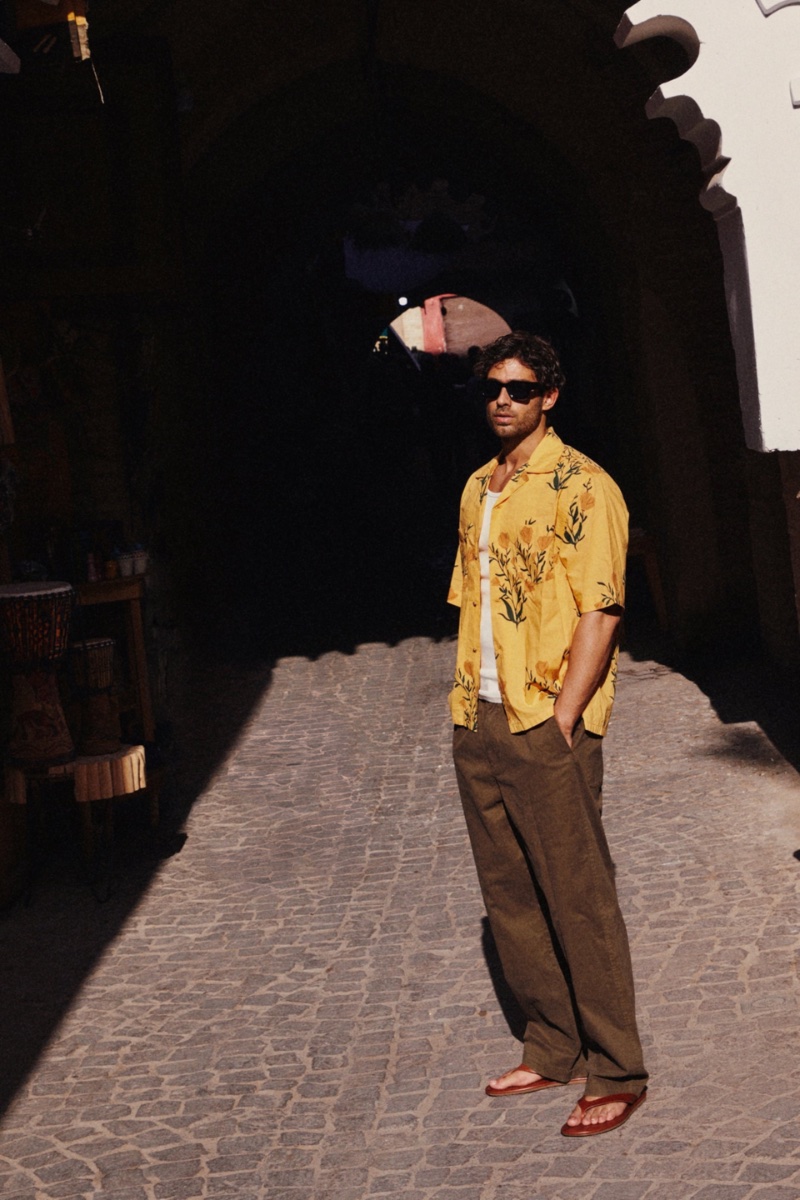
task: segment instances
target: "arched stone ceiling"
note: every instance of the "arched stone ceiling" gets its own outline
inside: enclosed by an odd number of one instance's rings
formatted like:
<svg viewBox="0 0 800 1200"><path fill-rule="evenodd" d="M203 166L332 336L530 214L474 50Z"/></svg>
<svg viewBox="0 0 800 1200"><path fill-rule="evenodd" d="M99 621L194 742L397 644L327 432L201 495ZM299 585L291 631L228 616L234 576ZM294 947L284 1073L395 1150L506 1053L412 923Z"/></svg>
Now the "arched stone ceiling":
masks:
<svg viewBox="0 0 800 1200"><path fill-rule="evenodd" d="M223 7L205 0L107 0L91 9L91 36L100 48L103 39L121 34L162 37L170 44L177 85L183 94L182 141L185 165L191 168L243 113L266 97L336 63L349 62L368 76L376 60L407 63L459 77L502 101L530 108L534 96L538 106L560 93L559 80L579 76L581 60L593 53L589 41L613 48L613 34L626 5L618 0L499 0L491 5L466 5L459 0L362 0L361 4L336 0L296 0L290 5L265 4L262 0L231 0ZM644 48L640 61L653 64L665 55L668 73L674 56L665 45ZM630 76L630 65L619 63L619 78ZM597 80L603 91L611 81ZM544 70L546 82L536 78Z"/></svg>
<svg viewBox="0 0 800 1200"><path fill-rule="evenodd" d="M705 514L706 527L688 545L675 541L676 575L686 582L681 604L701 607L704 588L716 594L715 497L723 495L741 439L713 221L696 199L703 183L696 155L667 121L648 121L644 104L659 84L686 71L692 53L660 32L621 52L613 38L626 7L625 0L295 0L292 4L247 0L211 5L209 0L105 0L91 11L101 77L103 39L123 35L159 38L168 43L181 100L180 127L188 208L203 204L203 213L188 213L193 248L236 225L239 199L261 182L275 204L286 203L286 177L309 208L333 193L328 177L319 185L319 160L334 173L362 170L360 135L391 127L392 113L429 114L426 144L446 154L449 131L460 126L469 145L464 161L495 147L499 174L528 189L531 220L535 219L535 183L544 181L590 278L587 287L597 298L618 408L625 413L633 455L641 459L636 437L645 438L652 461L666 463L640 482L655 514L684 504ZM720 538L740 540L727 495L719 521ZM327 152L352 137L342 163ZM683 362L679 397L674 395L677 362ZM697 571L697 544L710 547ZM644 346L654 351L644 363Z"/></svg>

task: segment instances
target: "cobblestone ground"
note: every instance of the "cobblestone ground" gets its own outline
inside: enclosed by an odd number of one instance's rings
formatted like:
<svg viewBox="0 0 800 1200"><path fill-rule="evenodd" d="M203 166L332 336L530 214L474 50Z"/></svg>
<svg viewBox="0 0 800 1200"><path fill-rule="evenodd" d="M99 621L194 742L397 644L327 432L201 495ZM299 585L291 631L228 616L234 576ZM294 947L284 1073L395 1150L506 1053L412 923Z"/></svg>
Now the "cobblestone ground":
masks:
<svg viewBox="0 0 800 1200"><path fill-rule="evenodd" d="M165 861L119 933L101 955L4 1119L0 1141L0 1193L8 1200L56 1200L107 1195L126 1200L240 1197L244 1200L358 1200L383 1196L417 1200L796 1200L800 1194L800 1071L796 953L800 939L796 901L800 823L798 779L755 724L723 725L695 684L655 663L624 659L617 712L607 744L606 820L633 949L642 1029L652 1080L650 1100L624 1128L599 1138L567 1142L558 1132L575 1096L561 1089L501 1102L482 1094L486 1077L516 1063L519 1053L487 964L482 910L452 777L445 704L453 646L416 638L393 648L367 644L354 654L282 660L234 750L192 810L183 852ZM6 921L13 955L48 938L54 900L50 892ZM83 893L70 895L77 924L103 919L107 909Z"/></svg>

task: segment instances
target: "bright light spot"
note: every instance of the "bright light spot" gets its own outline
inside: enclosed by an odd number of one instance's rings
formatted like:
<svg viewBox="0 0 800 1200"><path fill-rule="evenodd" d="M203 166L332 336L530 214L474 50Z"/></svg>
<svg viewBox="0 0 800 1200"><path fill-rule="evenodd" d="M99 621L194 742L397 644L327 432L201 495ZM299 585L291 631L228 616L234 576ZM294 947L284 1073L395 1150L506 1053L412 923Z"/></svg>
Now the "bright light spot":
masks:
<svg viewBox="0 0 800 1200"><path fill-rule="evenodd" d="M407 306L409 302L407 296L399 296L398 299L398 304L402 307Z"/></svg>

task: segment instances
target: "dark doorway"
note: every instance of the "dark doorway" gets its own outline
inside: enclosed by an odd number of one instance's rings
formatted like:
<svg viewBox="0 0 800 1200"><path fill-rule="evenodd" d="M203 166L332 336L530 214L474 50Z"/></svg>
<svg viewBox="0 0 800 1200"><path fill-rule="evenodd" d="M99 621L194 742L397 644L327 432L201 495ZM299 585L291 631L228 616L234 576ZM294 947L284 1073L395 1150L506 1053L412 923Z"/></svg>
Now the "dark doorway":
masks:
<svg viewBox="0 0 800 1200"><path fill-rule="evenodd" d="M552 152L542 148L542 171L510 172L497 149L477 153L473 132L463 126L445 139L407 113L309 146L218 214L209 237L203 273L204 423L202 478L208 609L201 624L226 646L251 653L316 652L329 646L418 634L442 635L453 628L444 601L456 546L457 503L466 475L493 454L480 407L470 399L468 358L444 355L416 370L403 356L376 354L374 344L398 312L401 293L413 303L438 293L459 293L494 308L510 325L550 336L561 352L569 382L554 423L560 435L615 470L617 413L609 390L597 387L610 370L598 357L600 319L591 286L592 269L583 249L570 242L564 200L552 190Z"/></svg>

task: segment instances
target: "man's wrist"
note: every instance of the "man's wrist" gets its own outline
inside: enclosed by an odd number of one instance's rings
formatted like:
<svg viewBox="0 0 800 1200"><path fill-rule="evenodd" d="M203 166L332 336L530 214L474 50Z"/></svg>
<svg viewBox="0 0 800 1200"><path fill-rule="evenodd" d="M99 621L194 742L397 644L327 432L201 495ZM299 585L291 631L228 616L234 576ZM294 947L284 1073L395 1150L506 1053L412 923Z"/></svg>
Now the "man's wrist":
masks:
<svg viewBox="0 0 800 1200"><path fill-rule="evenodd" d="M572 712L562 703L557 698L554 708L554 716L557 722L563 729L567 729L570 733L574 731L580 719L581 715L581 711Z"/></svg>

